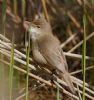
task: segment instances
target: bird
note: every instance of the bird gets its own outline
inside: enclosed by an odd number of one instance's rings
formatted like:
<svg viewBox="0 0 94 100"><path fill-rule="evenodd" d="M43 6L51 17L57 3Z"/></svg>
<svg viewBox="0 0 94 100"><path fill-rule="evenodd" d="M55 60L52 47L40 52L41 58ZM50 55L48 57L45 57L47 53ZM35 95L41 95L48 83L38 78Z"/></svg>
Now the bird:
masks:
<svg viewBox="0 0 94 100"><path fill-rule="evenodd" d="M68 71L68 65L62 49L60 45L60 42L58 38L54 35L53 34L51 26L43 16L40 16L31 23L27 23L28 28L27 29L30 35L30 37L32 41L32 52L34 60L39 63L49 65L51 65L49 66L53 68L51 69L56 69L61 77L63 81L64 80L66 82L69 89L72 93L76 93L75 92L74 86L70 77L70 75Z"/></svg>

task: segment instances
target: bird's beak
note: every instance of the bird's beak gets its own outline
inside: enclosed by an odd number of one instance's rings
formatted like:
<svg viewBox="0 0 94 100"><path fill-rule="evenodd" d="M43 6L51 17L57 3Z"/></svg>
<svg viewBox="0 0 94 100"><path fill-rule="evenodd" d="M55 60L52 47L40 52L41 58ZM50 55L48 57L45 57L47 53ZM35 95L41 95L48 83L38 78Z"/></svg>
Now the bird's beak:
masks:
<svg viewBox="0 0 94 100"><path fill-rule="evenodd" d="M28 21L24 21L23 25L26 30L28 30L31 23Z"/></svg>
<svg viewBox="0 0 94 100"><path fill-rule="evenodd" d="M35 33L35 31L36 31L34 27L31 23L31 22L26 21L25 20L23 25L26 30L30 33L33 33L31 32Z"/></svg>

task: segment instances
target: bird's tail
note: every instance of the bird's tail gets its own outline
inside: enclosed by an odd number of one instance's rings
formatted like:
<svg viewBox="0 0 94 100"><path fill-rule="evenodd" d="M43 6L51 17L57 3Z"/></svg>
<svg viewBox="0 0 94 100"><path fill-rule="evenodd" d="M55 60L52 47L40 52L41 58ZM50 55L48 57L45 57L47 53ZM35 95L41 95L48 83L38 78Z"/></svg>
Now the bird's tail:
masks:
<svg viewBox="0 0 94 100"><path fill-rule="evenodd" d="M75 90L73 84L71 80L70 75L68 72L66 72L62 74L63 76L62 77L63 79L67 84L71 92L75 94Z"/></svg>

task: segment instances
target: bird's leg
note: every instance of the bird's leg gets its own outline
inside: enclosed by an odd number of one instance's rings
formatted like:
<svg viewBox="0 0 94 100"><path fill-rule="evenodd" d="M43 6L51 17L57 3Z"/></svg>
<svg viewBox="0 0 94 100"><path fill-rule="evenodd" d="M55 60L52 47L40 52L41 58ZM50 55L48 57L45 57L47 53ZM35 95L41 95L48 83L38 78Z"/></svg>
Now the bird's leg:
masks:
<svg viewBox="0 0 94 100"><path fill-rule="evenodd" d="M56 75L56 69L54 69L50 72L52 72L51 75L50 79L53 87L54 84L54 81L58 81L57 80L54 75L55 73Z"/></svg>

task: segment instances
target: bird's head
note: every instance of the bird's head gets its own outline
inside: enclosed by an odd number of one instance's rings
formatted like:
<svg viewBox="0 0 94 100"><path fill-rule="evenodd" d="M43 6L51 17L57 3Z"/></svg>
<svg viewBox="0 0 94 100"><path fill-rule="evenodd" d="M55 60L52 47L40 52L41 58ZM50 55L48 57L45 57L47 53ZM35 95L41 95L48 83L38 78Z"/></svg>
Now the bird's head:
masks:
<svg viewBox="0 0 94 100"><path fill-rule="evenodd" d="M32 40L33 39L37 39L45 35L46 34L52 33L51 32L51 26L50 25L43 16L41 16L37 18L31 23L24 23L29 25L26 26L28 26L27 29L30 34Z"/></svg>

